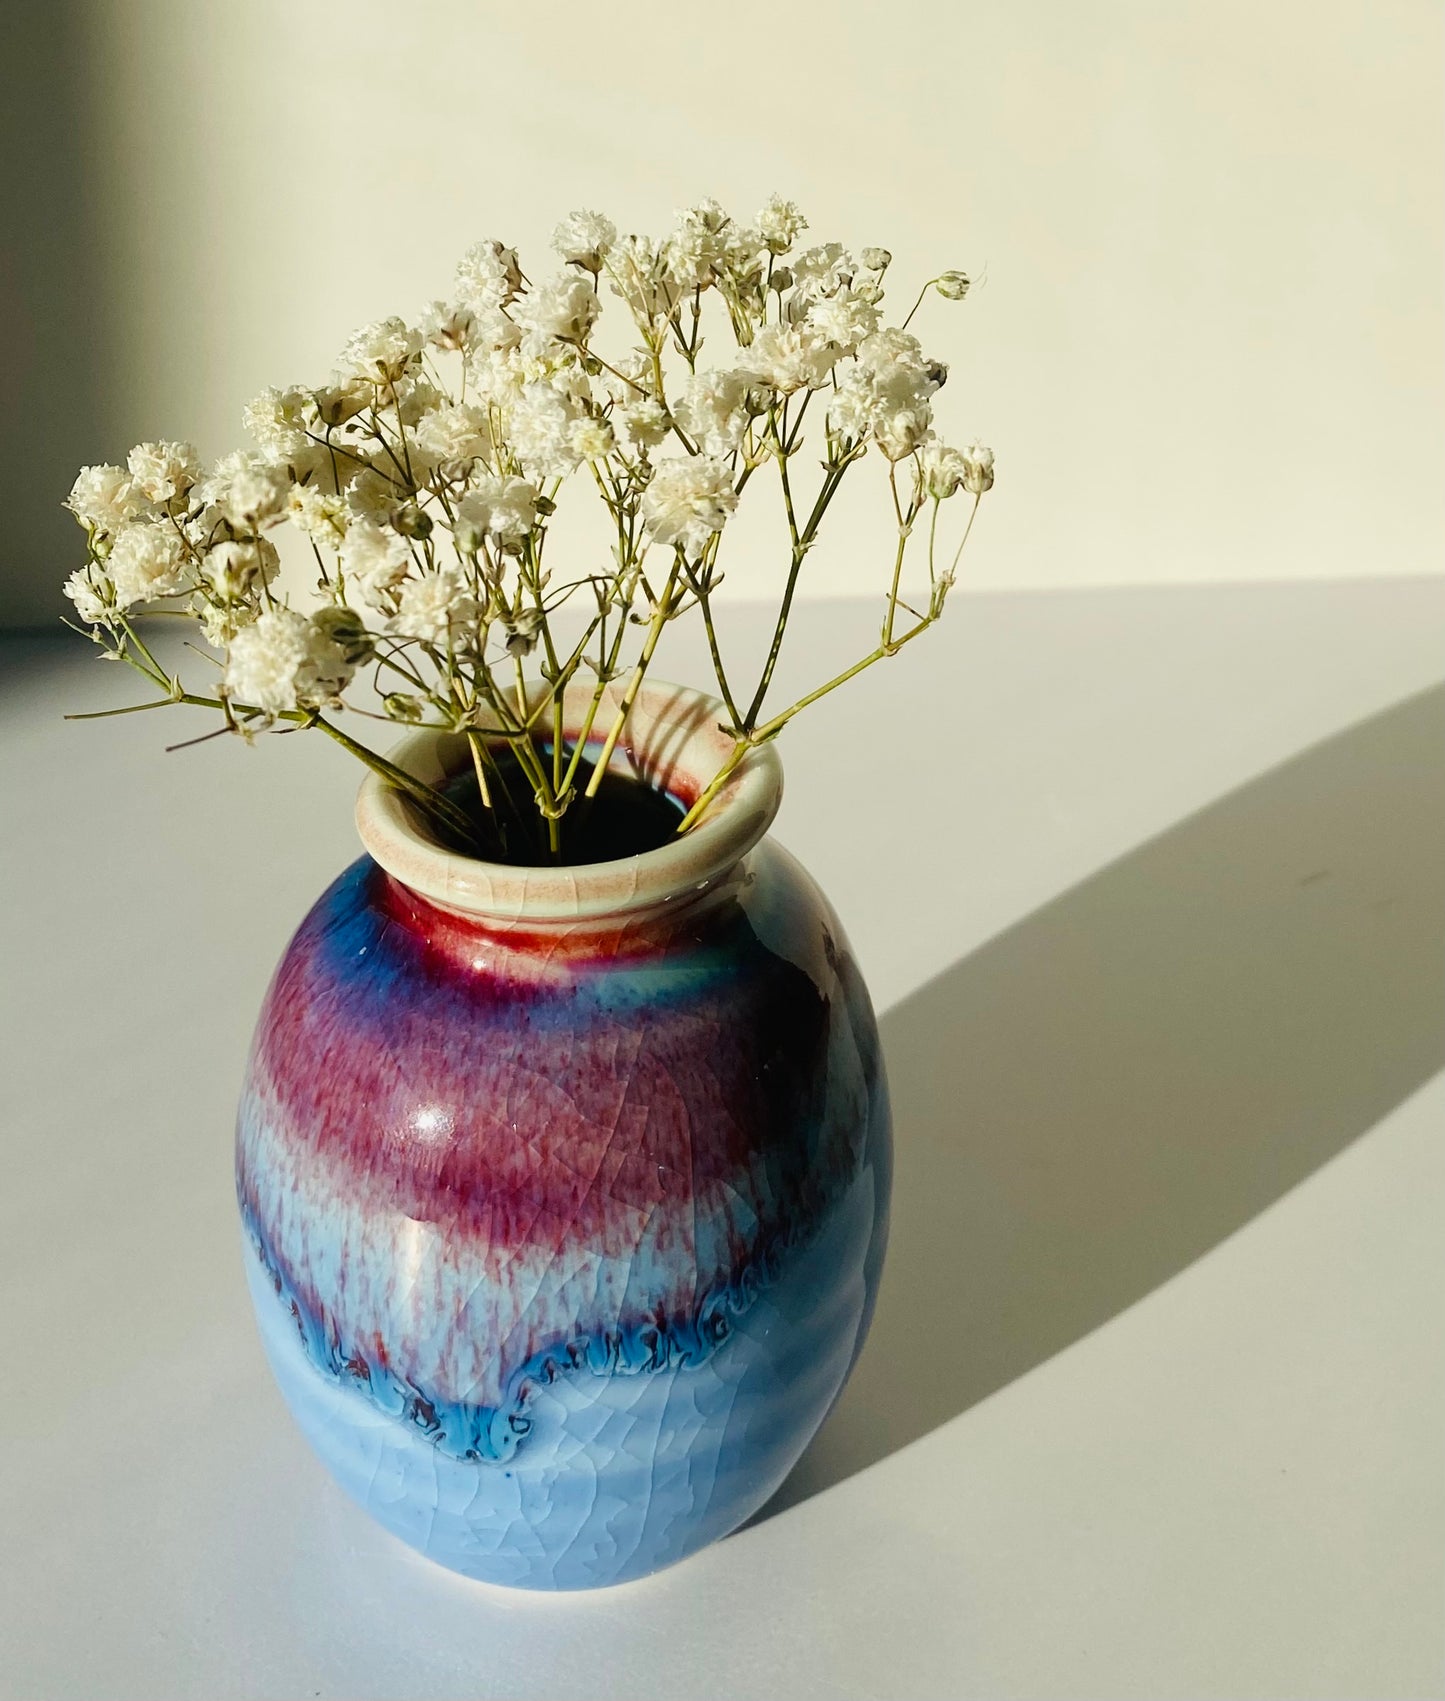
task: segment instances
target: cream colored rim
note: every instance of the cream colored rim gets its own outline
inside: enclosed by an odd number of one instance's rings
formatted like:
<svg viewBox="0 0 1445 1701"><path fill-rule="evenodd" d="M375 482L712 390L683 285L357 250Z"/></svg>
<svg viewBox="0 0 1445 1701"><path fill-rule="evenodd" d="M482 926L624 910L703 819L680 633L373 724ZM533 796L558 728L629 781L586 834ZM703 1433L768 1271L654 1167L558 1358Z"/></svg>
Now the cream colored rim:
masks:
<svg viewBox="0 0 1445 1701"><path fill-rule="evenodd" d="M369 773L357 794L356 821L363 845L380 866L409 888L442 907L458 913L542 925L656 909L710 885L726 874L769 829L782 799L782 765L772 744L750 752L693 829L672 843L637 857L571 868L523 868L469 858L434 844L418 830L414 811L399 791ZM734 744L718 724L724 711L717 700L689 688L649 681L639 692L610 766L634 773L689 800L699 794L726 761ZM388 753L391 761L430 785L443 781L470 763L464 736L419 730L407 735ZM594 687L586 683L570 685L564 697L563 726L569 739L580 735ZM622 692L610 686L594 723L592 741L599 745L615 713Z"/></svg>

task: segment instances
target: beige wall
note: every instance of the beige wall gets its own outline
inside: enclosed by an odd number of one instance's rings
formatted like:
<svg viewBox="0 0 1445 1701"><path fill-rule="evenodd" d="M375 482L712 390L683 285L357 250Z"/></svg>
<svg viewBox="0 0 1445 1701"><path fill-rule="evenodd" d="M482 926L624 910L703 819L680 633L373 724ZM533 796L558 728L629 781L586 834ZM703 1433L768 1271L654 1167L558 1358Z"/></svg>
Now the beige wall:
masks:
<svg viewBox="0 0 1445 1701"><path fill-rule="evenodd" d="M665 225L674 206L709 191L747 213L774 187L801 201L818 235L890 246L901 278L956 264L980 281L966 304L930 306L924 336L954 367L940 412L948 434L993 442L1001 472L971 552L971 582L996 586L1427 573L1440 570L1442 157L1441 10L1435 0L1133 0L794 4L741 0L705 8L442 0L149 0L29 5L36 43L22 124L33 153L5 239L26 256L17 285L39 350L14 411L22 423L6 460L29 454L44 495L13 521L5 546L6 619L48 619L70 536L52 514L75 461L115 458L139 435L190 435L210 454L239 441L238 407L262 385L321 376L353 324L441 294L458 251L483 234L539 246L561 212L595 204L632 229ZM864 504L812 563L813 592L867 591L879 582L887 530L881 506ZM770 587L774 558L736 549L728 588L752 594ZM46 414L42 453L25 421Z"/></svg>

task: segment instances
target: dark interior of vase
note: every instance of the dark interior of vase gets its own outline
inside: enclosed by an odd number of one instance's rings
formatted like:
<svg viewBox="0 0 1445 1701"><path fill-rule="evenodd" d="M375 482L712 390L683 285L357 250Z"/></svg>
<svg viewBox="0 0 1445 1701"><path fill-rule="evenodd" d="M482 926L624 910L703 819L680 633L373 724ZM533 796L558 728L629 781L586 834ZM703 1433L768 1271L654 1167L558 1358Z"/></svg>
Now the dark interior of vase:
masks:
<svg viewBox="0 0 1445 1701"><path fill-rule="evenodd" d="M492 807L484 804L475 771L470 767L455 775L444 790L472 824L472 842L449 841L447 848L484 860L518 866L586 865L621 859L657 849L674 838L685 809L672 795L612 766L606 771L594 798L585 795L596 765L584 755L577 767L572 801L560 821L560 849L554 854L549 847L548 824L537 808L524 768L507 744L499 742L491 746L488 779ZM551 771L553 748L549 741L536 744L537 754ZM570 762L573 748L564 746L562 762Z"/></svg>

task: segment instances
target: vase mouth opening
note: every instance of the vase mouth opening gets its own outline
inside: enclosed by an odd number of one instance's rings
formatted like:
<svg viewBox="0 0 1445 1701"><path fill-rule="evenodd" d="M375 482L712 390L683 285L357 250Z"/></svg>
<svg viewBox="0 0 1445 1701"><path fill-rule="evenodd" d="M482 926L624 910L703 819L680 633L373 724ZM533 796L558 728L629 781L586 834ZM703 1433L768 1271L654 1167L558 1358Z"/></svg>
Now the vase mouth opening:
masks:
<svg viewBox="0 0 1445 1701"><path fill-rule="evenodd" d="M612 861L538 867L485 861L448 848L429 834L415 805L375 773L366 775L357 798L356 823L365 850L392 878L431 903L462 916L541 927L650 912L674 906L720 883L768 830L782 800L782 767L774 744L751 749L692 828L657 849ZM692 806L731 755L735 742L723 728L725 709L716 699L686 687L648 680L639 690L608 767ZM389 760L427 785L441 786L472 765L466 736L417 728L388 752ZM576 682L563 693L562 736L574 743L586 732L595 686ZM621 704L622 690L610 684L603 694L586 741L589 754L597 755ZM531 686L533 705L549 690L544 683Z"/></svg>

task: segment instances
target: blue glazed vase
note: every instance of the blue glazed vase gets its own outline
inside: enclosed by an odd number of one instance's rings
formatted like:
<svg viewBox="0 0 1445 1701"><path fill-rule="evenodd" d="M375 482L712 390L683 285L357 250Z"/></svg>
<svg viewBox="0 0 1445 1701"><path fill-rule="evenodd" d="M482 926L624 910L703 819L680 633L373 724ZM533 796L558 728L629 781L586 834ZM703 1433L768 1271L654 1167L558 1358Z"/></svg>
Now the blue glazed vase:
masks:
<svg viewBox="0 0 1445 1701"><path fill-rule="evenodd" d="M761 1506L783 1480L842 1388L869 1326L886 1238L891 1135L873 1011L838 922L809 876L766 835L781 796L781 769L771 746L750 756L694 831L645 856L574 868L521 869L455 856L427 838L398 794L368 779L357 805L365 855L325 891L286 950L260 1014L238 1118L237 1179L251 1292L270 1363L298 1423L337 1481L387 1528L438 1563L485 1582L544 1589L590 1588L642 1577L729 1533ZM645 686L615 760L688 803L728 754L712 700L670 686ZM435 784L466 759L462 741L416 733L393 757ZM576 737L585 705L567 699L568 731Z"/></svg>

